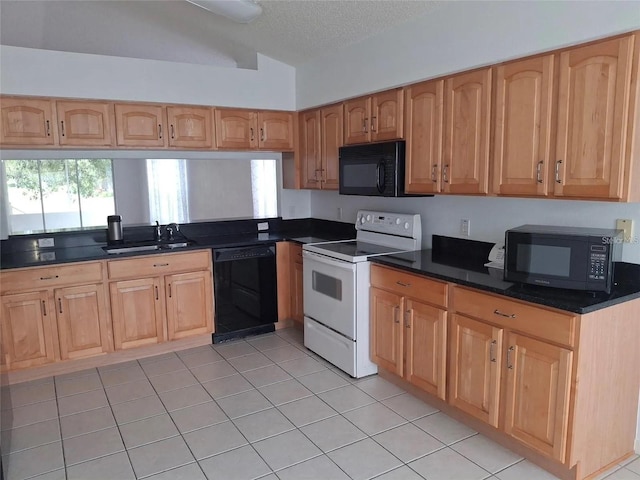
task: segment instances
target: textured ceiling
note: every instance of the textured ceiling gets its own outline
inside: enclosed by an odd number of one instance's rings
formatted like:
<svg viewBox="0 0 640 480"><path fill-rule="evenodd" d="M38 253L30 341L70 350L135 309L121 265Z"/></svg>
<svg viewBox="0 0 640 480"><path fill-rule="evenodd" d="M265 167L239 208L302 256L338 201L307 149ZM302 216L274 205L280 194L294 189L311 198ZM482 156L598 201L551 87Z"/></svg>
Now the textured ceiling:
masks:
<svg viewBox="0 0 640 480"><path fill-rule="evenodd" d="M206 11L186 1L172 0L121 1L115 0L71 1L59 0L0 0L0 42L8 45L74 52L231 66L250 66L257 52L291 65L297 66L315 57L334 51L342 46L361 41L383 30L426 14L444 3L427 0L262 0L258 2L263 8L262 16L250 24L240 24Z"/></svg>

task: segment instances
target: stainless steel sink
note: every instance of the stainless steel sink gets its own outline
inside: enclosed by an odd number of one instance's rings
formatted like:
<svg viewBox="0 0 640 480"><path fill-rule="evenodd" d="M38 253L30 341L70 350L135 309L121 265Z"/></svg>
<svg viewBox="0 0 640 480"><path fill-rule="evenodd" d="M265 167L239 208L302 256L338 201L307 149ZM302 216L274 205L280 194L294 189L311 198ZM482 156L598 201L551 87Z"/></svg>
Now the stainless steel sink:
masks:
<svg viewBox="0 0 640 480"><path fill-rule="evenodd" d="M131 245L123 244L125 245L109 246L103 247L104 251L109 254L121 254L125 253L149 251L168 249L182 248L190 245L190 242L184 242L161 243L137 244Z"/></svg>

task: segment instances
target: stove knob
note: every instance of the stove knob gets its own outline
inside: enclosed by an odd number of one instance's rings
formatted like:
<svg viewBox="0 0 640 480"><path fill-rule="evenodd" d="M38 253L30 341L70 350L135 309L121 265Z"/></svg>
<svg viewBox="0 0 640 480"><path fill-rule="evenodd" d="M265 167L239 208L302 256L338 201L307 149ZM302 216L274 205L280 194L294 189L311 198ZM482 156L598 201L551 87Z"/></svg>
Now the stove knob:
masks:
<svg viewBox="0 0 640 480"><path fill-rule="evenodd" d="M405 230L408 230L410 225L409 224L408 222L405 222L404 226Z"/></svg>
<svg viewBox="0 0 640 480"><path fill-rule="evenodd" d="M371 215L367 215L366 217L366 221L369 221L367 222L371 221Z"/></svg>
<svg viewBox="0 0 640 480"><path fill-rule="evenodd" d="M361 224L364 224L365 222L366 221L364 216L361 216L360 221Z"/></svg>
<svg viewBox="0 0 640 480"><path fill-rule="evenodd" d="M401 220L400 218L396 218L396 222L394 222L398 225L400 225L401 221Z"/></svg>

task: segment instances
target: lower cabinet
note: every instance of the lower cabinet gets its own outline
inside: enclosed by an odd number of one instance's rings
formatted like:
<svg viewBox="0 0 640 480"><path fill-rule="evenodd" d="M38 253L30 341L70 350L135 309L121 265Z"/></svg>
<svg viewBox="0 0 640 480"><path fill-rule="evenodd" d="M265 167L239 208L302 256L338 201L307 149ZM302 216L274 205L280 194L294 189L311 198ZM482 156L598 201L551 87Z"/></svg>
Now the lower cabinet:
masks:
<svg viewBox="0 0 640 480"><path fill-rule="evenodd" d="M196 252L165 254L118 260L108 262L114 341L116 350L130 348L182 338L193 335L213 332L213 294L210 250L201 250Z"/></svg>
<svg viewBox="0 0 640 480"><path fill-rule="evenodd" d="M446 324L447 312L441 306L446 305L447 291L446 284L386 268L373 265L371 269L370 309L371 321L371 359L377 365L402 377L419 388L444 400L446 391Z"/></svg>
<svg viewBox="0 0 640 480"><path fill-rule="evenodd" d="M291 287L291 315L294 320L301 323L304 321L303 292L303 271L302 250L302 246L298 244L292 243L291 246L290 275Z"/></svg>

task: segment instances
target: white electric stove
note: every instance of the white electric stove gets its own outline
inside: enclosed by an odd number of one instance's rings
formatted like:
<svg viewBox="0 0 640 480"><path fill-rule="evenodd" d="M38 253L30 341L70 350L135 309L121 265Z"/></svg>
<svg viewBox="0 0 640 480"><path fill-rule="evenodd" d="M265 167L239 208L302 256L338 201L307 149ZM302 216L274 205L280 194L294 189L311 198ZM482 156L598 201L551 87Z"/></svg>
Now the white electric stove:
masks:
<svg viewBox="0 0 640 480"><path fill-rule="evenodd" d="M362 210L358 212L355 226L357 231L356 239L351 240L303 245L304 337L305 346L335 365L353 377L358 378L376 373L378 368L369 358L369 305L370 263L368 259L374 256L400 254L421 249L421 217L417 214L400 214Z"/></svg>

